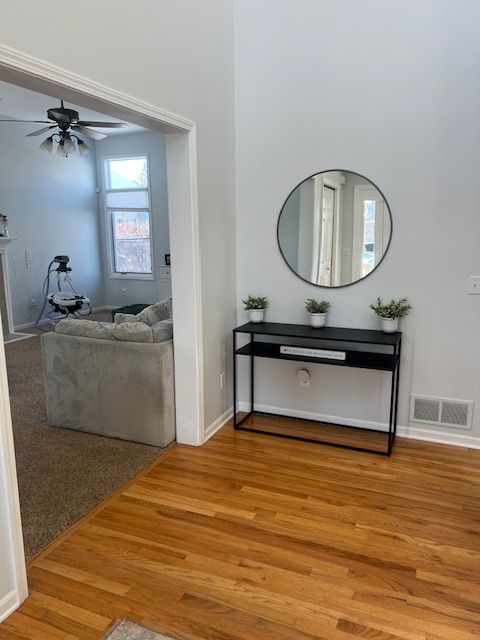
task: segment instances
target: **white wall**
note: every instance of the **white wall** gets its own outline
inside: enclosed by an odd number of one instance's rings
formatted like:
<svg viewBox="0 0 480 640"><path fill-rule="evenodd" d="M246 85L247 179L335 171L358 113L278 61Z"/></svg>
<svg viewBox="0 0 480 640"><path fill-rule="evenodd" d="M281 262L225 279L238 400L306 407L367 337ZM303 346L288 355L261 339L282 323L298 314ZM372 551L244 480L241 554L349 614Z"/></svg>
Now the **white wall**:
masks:
<svg viewBox="0 0 480 640"><path fill-rule="evenodd" d="M153 262L154 276L156 276L155 266L165 264L164 255L170 252L169 243L168 206L165 143L164 135L160 133L146 132L111 136L95 143L97 159L97 183L99 188L103 188L103 157L136 155L147 154L149 163L150 199L151 214L152 218L153 250L154 258ZM109 270L106 240L107 229L104 208L103 191L99 196L98 201L102 232L102 253L104 257L105 289L105 296L106 304L112 306L122 306L126 304L143 303L153 303L159 299L159 284L157 280L138 280L113 278L109 277ZM122 288L126 288L126 295L122 294Z"/></svg>
<svg viewBox="0 0 480 640"><path fill-rule="evenodd" d="M329 319L331 325L376 328L377 322L368 306L377 297L408 296L415 309L403 325L405 338L398 423L408 426L408 404L410 392L476 401L473 434L480 439L480 296L467 296L468 275L480 273L480 217L477 206L480 201L480 86L475 80L480 73L479 3L473 0L405 0L401 2L370 0L241 0L236 3L236 135L238 299L250 293L270 296L269 320L304 323L303 301L308 297L326 297L333 303ZM356 171L374 181L386 195L393 215L393 237L390 251L377 271L359 284L335 290L319 289L301 281L288 269L277 248L276 229L277 215L288 192L306 176L333 167ZM259 364L258 379L264 376L257 395L258 403L376 421L385 418L381 408L386 391L383 374L312 366L312 387L300 389L295 379L295 365Z"/></svg>
<svg viewBox="0 0 480 640"><path fill-rule="evenodd" d="M104 304L103 273L99 250L99 229L95 188L96 184L94 155L81 156L75 153L67 158L58 156L55 152L49 154L39 149L42 137L25 138L25 134L32 130L24 125L14 124L3 124L0 128L0 210L6 213L9 219L9 234L18 239L10 244L8 251L13 314L15 327L36 320L42 305L42 288L48 265L56 254L70 255L73 281L79 293L86 292L95 307ZM32 268L26 268L25 250L30 250L32 255ZM31 305L32 297L38 302L36 308ZM52 278L51 291L57 286Z"/></svg>
<svg viewBox="0 0 480 640"><path fill-rule="evenodd" d="M164 0L160 3L153 3L149 0L138 0L133 11L129 0L99 3L95 0L80 0L69 9L69 24L81 24L87 14L96 17L89 23L87 43L83 38L72 38L71 29L57 29L54 38L47 38L38 25L44 23L44 9L34 0L27 0L21 6L13 4L2 7L0 41L19 50L48 61L160 107L194 120L197 124L198 176L203 309L205 390L205 423L210 424L226 410L231 402L230 383L225 391L219 391L219 375L225 369L230 382L230 332L235 320L234 166L233 15L233 0ZM64 6L61 0L51 0L49 10L52 15L63 14Z"/></svg>

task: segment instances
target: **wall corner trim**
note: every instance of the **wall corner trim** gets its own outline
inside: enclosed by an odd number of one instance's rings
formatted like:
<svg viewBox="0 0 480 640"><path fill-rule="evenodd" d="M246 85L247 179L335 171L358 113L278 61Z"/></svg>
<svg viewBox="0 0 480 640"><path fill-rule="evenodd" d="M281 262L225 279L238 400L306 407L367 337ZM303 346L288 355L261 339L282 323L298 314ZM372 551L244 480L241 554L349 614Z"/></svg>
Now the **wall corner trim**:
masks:
<svg viewBox="0 0 480 640"><path fill-rule="evenodd" d="M232 418L233 414L233 407L231 407L228 409L206 428L204 434L204 443L208 441L218 430L224 426L226 422Z"/></svg>
<svg viewBox="0 0 480 640"><path fill-rule="evenodd" d="M12 613L17 609L20 603L17 591L13 590L5 595L0 601L0 623L8 617Z"/></svg>

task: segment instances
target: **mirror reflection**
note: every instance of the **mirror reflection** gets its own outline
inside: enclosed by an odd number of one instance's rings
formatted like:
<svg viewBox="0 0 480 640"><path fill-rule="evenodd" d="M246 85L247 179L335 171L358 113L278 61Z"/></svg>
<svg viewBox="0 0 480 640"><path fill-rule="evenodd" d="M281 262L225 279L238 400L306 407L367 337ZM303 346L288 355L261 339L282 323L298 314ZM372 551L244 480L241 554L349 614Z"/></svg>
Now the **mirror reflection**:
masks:
<svg viewBox="0 0 480 640"><path fill-rule="evenodd" d="M298 276L315 285L327 287L345 286L364 278L379 265L389 246L392 227L390 210L382 192L370 181L361 175L347 171L326 171L307 178L290 193L281 210L278 223L278 241L281 253L289 266Z"/></svg>

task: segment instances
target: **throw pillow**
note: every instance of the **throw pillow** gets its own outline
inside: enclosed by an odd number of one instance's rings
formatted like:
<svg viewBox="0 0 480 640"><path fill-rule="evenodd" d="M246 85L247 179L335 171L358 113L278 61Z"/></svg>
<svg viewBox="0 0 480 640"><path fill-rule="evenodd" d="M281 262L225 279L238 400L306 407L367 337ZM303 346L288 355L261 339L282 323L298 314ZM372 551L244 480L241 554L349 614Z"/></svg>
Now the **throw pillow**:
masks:
<svg viewBox="0 0 480 640"><path fill-rule="evenodd" d="M120 324L126 322L140 322L138 315L131 314L117 313L116 312L114 320L115 324Z"/></svg>
<svg viewBox="0 0 480 640"><path fill-rule="evenodd" d="M172 339L173 337L173 321L169 319L154 323L151 327L153 338L153 342L157 343Z"/></svg>
<svg viewBox="0 0 480 640"><path fill-rule="evenodd" d="M151 305L140 312L137 316L138 319L148 325L151 326L157 322L172 318L172 298L168 298L155 304Z"/></svg>
<svg viewBox="0 0 480 640"><path fill-rule="evenodd" d="M119 340L132 342L151 343L153 342L153 338L152 329L144 323L136 321L137 322L123 322L119 324L113 325L112 334L115 339Z"/></svg>

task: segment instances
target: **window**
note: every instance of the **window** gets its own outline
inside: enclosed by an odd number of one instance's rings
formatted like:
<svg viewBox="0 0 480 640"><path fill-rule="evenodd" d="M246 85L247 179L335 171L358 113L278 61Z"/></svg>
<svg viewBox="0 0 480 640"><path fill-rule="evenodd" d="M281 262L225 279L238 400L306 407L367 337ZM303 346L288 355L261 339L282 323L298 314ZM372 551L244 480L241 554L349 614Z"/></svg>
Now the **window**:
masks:
<svg viewBox="0 0 480 640"><path fill-rule="evenodd" d="M109 232L110 260L110 273L112 277L122 277L153 278L153 270L150 204L148 181L148 161L146 156L119 158L108 158L104 160L105 198L105 207Z"/></svg>
<svg viewBox="0 0 480 640"><path fill-rule="evenodd" d="M365 276L372 271L375 266L375 217L376 201L364 199L363 202L363 232L362 255L361 277Z"/></svg>

